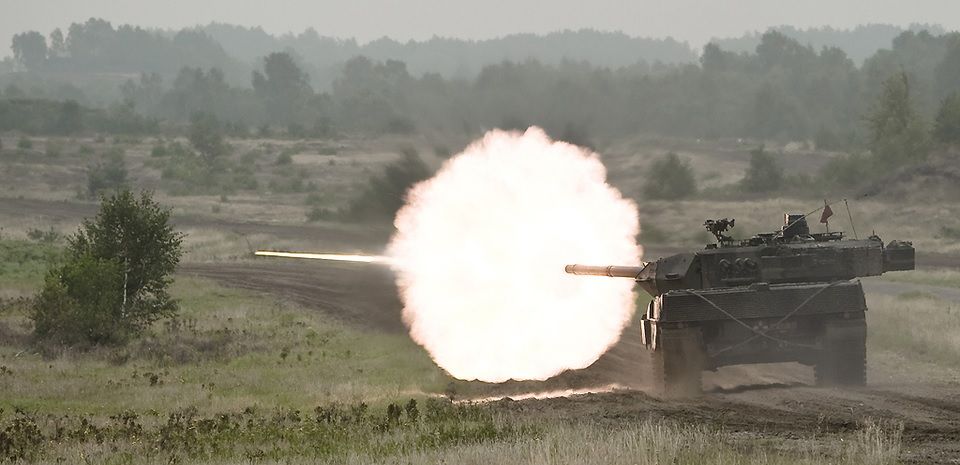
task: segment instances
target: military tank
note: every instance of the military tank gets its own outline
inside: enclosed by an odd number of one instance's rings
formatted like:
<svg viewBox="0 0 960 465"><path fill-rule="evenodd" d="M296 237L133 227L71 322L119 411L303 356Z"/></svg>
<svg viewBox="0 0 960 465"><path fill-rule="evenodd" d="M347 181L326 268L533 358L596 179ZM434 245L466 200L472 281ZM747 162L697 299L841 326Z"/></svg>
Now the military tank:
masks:
<svg viewBox="0 0 960 465"><path fill-rule="evenodd" d="M652 366L651 380L655 393L666 396L696 396L702 393L702 372L729 365L792 362L813 366L817 386L863 386L866 382L866 302L859 278L915 268L915 250L911 242L893 240L885 245L876 234L866 239L847 239L842 232L811 233L805 215L785 214L783 228L739 241L726 234L736 224L734 219L707 220L704 225L716 238L716 243L707 245L703 250L669 256L638 266L566 266L566 273L634 279L639 287L654 297L640 320L641 337Z"/></svg>

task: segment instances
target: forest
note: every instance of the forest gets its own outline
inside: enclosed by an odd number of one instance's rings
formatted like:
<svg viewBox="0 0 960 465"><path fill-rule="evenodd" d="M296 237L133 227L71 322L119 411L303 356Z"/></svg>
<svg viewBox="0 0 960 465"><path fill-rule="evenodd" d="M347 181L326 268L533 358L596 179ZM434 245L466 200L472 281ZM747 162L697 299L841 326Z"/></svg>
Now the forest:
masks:
<svg viewBox="0 0 960 465"><path fill-rule="evenodd" d="M934 142L953 142L960 124L960 34L907 29L859 63L838 46L813 47L774 29L759 36L753 51L736 51L747 39L709 43L697 54L670 40L650 41L615 34L583 31L542 36L514 36L486 42L447 41L476 58L495 49L513 50L516 58L482 66L475 75L448 76L442 71L416 72L396 55L417 62L418 51L440 48L438 40L404 45L379 41L360 46L350 41L333 41L308 33L255 42L256 30L216 25L169 34L95 20L72 24L65 36L59 29L47 36L32 30L13 37L13 71L1 75L0 130L39 134L67 135L85 132L186 134L192 122L203 121L229 137L331 138L391 134L457 134L468 139L492 128L520 129L537 124L558 138L590 147L596 140L636 135L783 143L798 141L821 150L849 152L854 166L867 151L895 166L924 157ZM591 61L533 52L552 44L586 53L592 48L609 48L610 53ZM812 39L890 33L876 26L846 32L787 29L788 33ZM310 71L342 59L328 87L317 83ZM82 90L114 86L115 99L99 102ZM631 43L646 57L626 66L624 47ZM236 58L219 41L235 46L250 42L250 54ZM243 80L245 59L256 63ZM421 61L414 68L430 67Z"/></svg>

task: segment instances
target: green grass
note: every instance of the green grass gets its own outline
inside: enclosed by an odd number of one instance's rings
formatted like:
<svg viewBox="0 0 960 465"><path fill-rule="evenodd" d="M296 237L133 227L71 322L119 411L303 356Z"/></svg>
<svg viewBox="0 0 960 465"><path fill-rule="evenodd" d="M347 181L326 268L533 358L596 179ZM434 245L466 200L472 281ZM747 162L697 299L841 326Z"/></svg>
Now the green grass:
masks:
<svg viewBox="0 0 960 465"><path fill-rule="evenodd" d="M643 420L614 427L576 421L539 421L504 417L488 406L456 406L444 401L434 400L421 403L392 404L381 410L370 409L363 404L322 406L310 411L248 409L205 417L190 408L166 414L125 412L103 419L80 416L40 416L19 412L0 418L0 459L47 463L234 463L238 461L262 463L450 463L477 464L500 463L558 464L806 464L895 464L901 448L902 424L867 422L843 437L820 436L814 431L806 438L757 440L708 426L680 424L663 420Z"/></svg>
<svg viewBox="0 0 960 465"><path fill-rule="evenodd" d="M257 460L302 457L329 459L361 454L376 459L416 449L427 450L458 444L467 444L501 440L536 433L533 427L502 421L488 410L470 406L455 406L447 402L434 400L421 403L412 400L402 405L392 404L383 409L374 409L360 403L351 405L329 404L310 410L248 408L206 416L189 407L164 414L125 411L105 418L76 415L44 416L22 412L9 415L0 434L0 459L16 459L61 461L128 462L130 457L152 458L159 462L227 460Z"/></svg>
<svg viewBox="0 0 960 465"><path fill-rule="evenodd" d="M889 351L913 360L929 362L952 367L960 367L960 307L954 302L945 301L931 295L920 292L909 292L897 296L867 295L869 335L868 342L870 350L878 352Z"/></svg>
<svg viewBox="0 0 960 465"><path fill-rule="evenodd" d="M936 270L914 270L906 272L901 272L884 275L883 279L891 281L946 287L960 288L960 271L949 269L938 269Z"/></svg>
<svg viewBox="0 0 960 465"><path fill-rule="evenodd" d="M91 414L103 414L128 409L147 409L169 411L189 406L205 412L239 409L254 405L266 408L299 407L337 401L378 403L401 396L423 397L425 392L440 392L448 380L423 351L405 336L365 333L333 322L317 312L307 311L244 291L222 288L204 280L179 279L171 291L181 300L182 312L178 319L157 325L141 339L122 347L104 347L87 350L12 346L0 346L0 362L15 372L15 376L0 377L0 388L5 392L0 406L52 413L68 411ZM15 309L4 313L0 321L24 339L29 337L29 322L23 309Z"/></svg>
<svg viewBox="0 0 960 465"><path fill-rule="evenodd" d="M62 249L55 244L17 240L0 240L0 279L2 283L0 287L0 298L18 297L29 293L41 283L45 275L49 263L59 258Z"/></svg>

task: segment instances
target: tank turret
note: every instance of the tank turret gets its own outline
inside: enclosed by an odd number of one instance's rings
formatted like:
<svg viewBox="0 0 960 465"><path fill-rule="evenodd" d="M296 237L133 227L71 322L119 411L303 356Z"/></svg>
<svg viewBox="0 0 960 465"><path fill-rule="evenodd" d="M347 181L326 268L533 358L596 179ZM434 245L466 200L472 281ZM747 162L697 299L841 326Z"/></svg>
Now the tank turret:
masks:
<svg viewBox="0 0 960 465"><path fill-rule="evenodd" d="M709 289L765 283L770 284L827 282L879 275L889 271L912 270L915 265L915 252L911 242L893 241L885 245L877 235L864 239L845 239L842 232L811 233L804 216L787 214L783 228L776 232L759 234L747 239L738 241L725 234L736 222L731 219L708 220L703 225L718 239L701 251L671 255L637 267L617 266L567 265L565 271L570 274L634 278L643 290L653 296L680 289Z"/></svg>

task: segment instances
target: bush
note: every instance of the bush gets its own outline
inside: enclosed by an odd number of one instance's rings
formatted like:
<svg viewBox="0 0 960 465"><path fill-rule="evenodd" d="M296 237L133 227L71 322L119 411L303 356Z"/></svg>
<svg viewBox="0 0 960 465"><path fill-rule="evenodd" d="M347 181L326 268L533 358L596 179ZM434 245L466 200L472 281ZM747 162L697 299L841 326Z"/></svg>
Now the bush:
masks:
<svg viewBox="0 0 960 465"><path fill-rule="evenodd" d="M194 148L203 158L207 163L211 163L216 159L230 151L229 148L225 142L224 139L222 126L215 116L205 113L196 113L191 118L191 123L189 133L189 141Z"/></svg>
<svg viewBox="0 0 960 465"><path fill-rule="evenodd" d="M45 283L36 300L31 317L34 322L34 334L41 339L51 339L64 344L87 342L97 344L124 341L132 330L125 323L130 320L123 315L122 292L123 275L118 261L97 259L88 255L81 255L48 273Z"/></svg>
<svg viewBox="0 0 960 465"><path fill-rule="evenodd" d="M829 185L841 187L854 187L859 186L867 180L876 176L877 169L875 165L868 156L857 154L850 154L832 158L819 172L819 179Z"/></svg>
<svg viewBox="0 0 960 465"><path fill-rule="evenodd" d="M127 183L127 171L124 158L124 154L122 150L117 149L109 152L105 155L102 161L91 167L88 171L88 180L87 191L90 196L94 197L104 192L115 190L124 187Z"/></svg>
<svg viewBox="0 0 960 465"><path fill-rule="evenodd" d="M42 243L51 244L57 242L61 239L62 235L51 227L49 230L44 230L36 228L29 228L26 233L29 239Z"/></svg>
<svg viewBox="0 0 960 465"><path fill-rule="evenodd" d="M167 147L162 143L161 143L154 146L151 150L151 157L163 157L168 155Z"/></svg>
<svg viewBox="0 0 960 465"><path fill-rule="evenodd" d="M336 216L336 211L331 209L326 208L317 206L313 206L306 214L306 218L308 222L314 222L327 219L330 219Z"/></svg>
<svg viewBox="0 0 960 465"><path fill-rule="evenodd" d="M233 193L239 190L256 190L259 186L254 173L254 164L248 160L245 154L241 164L234 164L229 158L222 158L209 162L193 151L177 142L173 142L166 147L164 156L154 162L161 170L161 178L166 181L173 181L175 185L168 189L172 194L177 195L205 193Z"/></svg>
<svg viewBox="0 0 960 465"><path fill-rule="evenodd" d="M32 140L26 137L21 137L18 141L17 147L22 150L29 150L33 148L33 144Z"/></svg>
<svg viewBox="0 0 960 465"><path fill-rule="evenodd" d="M402 151L402 155L400 159L388 165L383 175L372 179L361 195L350 203L345 213L347 217L356 220L389 220L394 217L405 201L406 193L414 184L428 178L431 174L431 169L422 161L415 149L407 148Z"/></svg>
<svg viewBox="0 0 960 465"><path fill-rule="evenodd" d="M292 157L293 153L289 150L285 150L278 156L275 162L276 165L287 165L291 164L293 160Z"/></svg>
<svg viewBox="0 0 960 465"><path fill-rule="evenodd" d="M170 211L161 208L146 192L138 198L125 189L109 198L103 198L100 210L95 219L84 221L79 231L69 239L66 257L62 265L53 265L35 302L31 313L36 337L69 344L87 342L96 344L122 342L139 333L157 319L174 316L179 306L167 293L171 275L179 262L183 235L173 230L169 223Z"/></svg>
<svg viewBox="0 0 960 465"><path fill-rule="evenodd" d="M693 171L687 162L682 161L676 153L670 152L652 164L644 190L645 197L661 199L674 199L687 197L696 193L697 189Z"/></svg>
<svg viewBox="0 0 960 465"><path fill-rule="evenodd" d="M751 156L749 167L744 178L741 182L741 187L748 192L768 192L782 188L784 179L783 168L773 156L765 151L763 146L755 149L750 152Z"/></svg>

